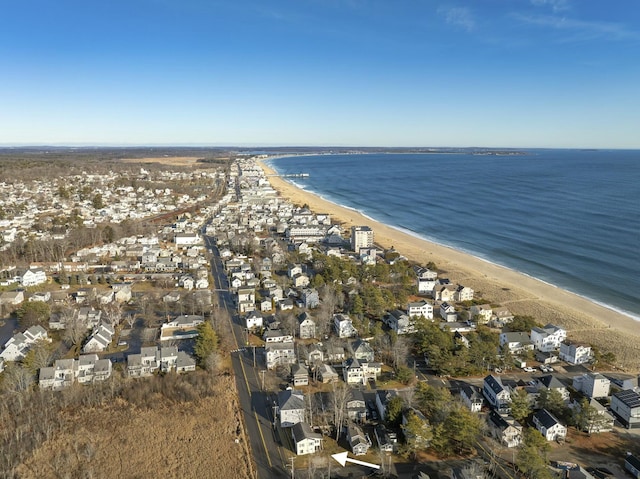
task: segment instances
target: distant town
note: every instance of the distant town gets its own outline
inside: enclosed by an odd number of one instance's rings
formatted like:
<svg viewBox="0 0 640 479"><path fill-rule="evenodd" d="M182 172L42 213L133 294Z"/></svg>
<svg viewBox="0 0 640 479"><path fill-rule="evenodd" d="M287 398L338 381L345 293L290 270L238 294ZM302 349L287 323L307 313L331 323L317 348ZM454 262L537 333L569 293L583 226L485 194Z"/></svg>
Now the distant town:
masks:
<svg viewBox="0 0 640 479"><path fill-rule="evenodd" d="M293 204L274 189L259 162L267 155L245 155L179 168L164 163L130 164L107 171L79 171L47 178L3 178L0 187L0 396L16 398L38 393L60 398L77 388L143 388L146 381L170 377L179 382L203 374L231 374L235 381L240 422L229 446L245 441L251 456L251 477L353 477L480 478L640 478L640 390L637 376L615 370L615 355L571 338L562 324L539 324L537 318L511 314L508 304L495 304L466 285L449 279L437 264L413 264L399 251L378 246L373 228L363 225L346 228L327 211L312 211L306 204ZM24 457L17 452L2 458L0 469L14 475ZM1 450L17 449L14 426L0 433ZM374 466L351 463L341 467L331 456L342 453ZM519 151L477 150L476 155L522 155ZM51 437L43 434L34 450Z"/></svg>

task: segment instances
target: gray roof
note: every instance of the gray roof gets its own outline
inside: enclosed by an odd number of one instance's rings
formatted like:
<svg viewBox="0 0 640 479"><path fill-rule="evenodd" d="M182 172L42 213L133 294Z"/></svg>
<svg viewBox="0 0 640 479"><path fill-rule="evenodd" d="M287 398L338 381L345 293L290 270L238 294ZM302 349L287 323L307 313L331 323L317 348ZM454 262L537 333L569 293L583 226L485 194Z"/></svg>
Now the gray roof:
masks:
<svg viewBox="0 0 640 479"><path fill-rule="evenodd" d="M312 431L309 425L305 422L297 422L292 428L292 434L294 438L294 442L298 442L304 439L312 438L315 439L322 439L321 434L316 433Z"/></svg>
<svg viewBox="0 0 640 479"><path fill-rule="evenodd" d="M280 410L298 410L305 409L304 399L301 393L297 391L293 390L286 390L278 393L278 402Z"/></svg>

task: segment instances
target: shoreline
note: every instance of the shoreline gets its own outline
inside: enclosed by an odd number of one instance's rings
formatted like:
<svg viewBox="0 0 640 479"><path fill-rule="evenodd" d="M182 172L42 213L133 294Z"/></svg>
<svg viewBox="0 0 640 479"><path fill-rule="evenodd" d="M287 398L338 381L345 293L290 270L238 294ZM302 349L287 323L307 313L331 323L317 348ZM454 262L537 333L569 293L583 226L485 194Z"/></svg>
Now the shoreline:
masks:
<svg viewBox="0 0 640 479"><path fill-rule="evenodd" d="M624 369L640 370L640 323L631 317L556 286L533 277L461 251L422 238L368 217L356 210L332 202L306 190L300 188L278 176L267 176L274 189L294 204L307 204L312 211L331 214L332 220L341 223L344 228L356 225L369 226L374 230L374 242L385 248L394 247L400 254L412 261L422 265L432 262L436 265L441 276L445 275L453 281L469 286L488 302L506 307L515 315L532 315L540 324L555 323L564 327L571 339L596 345L604 352L613 352ZM277 156L256 161L266 174L277 175L276 171L265 162L277 159Z"/></svg>

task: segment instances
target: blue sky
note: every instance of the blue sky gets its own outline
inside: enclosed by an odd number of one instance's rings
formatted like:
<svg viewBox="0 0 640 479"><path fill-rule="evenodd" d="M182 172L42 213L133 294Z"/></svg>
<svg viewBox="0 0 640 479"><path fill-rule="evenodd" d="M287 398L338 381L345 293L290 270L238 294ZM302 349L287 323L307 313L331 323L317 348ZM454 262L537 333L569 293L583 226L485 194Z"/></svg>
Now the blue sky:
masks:
<svg viewBox="0 0 640 479"><path fill-rule="evenodd" d="M640 148L640 3L636 0L465 0L455 1L407 0L55 0L0 0L0 144L82 144L456 146Z"/></svg>

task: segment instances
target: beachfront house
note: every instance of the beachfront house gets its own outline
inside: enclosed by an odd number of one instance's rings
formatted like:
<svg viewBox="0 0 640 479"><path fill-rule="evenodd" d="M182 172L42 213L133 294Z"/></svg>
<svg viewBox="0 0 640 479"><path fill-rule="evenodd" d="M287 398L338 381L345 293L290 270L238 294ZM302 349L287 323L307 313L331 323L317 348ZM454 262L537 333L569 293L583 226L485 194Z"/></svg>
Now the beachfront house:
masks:
<svg viewBox="0 0 640 479"><path fill-rule="evenodd" d="M536 350L543 352L550 352L558 349L567 336L566 330L558 326L548 324L542 327L536 327L532 328L530 338Z"/></svg>
<svg viewBox="0 0 640 479"><path fill-rule="evenodd" d="M587 344L565 340L560 345L560 359L574 365L587 363L591 361L592 355L591 346Z"/></svg>

